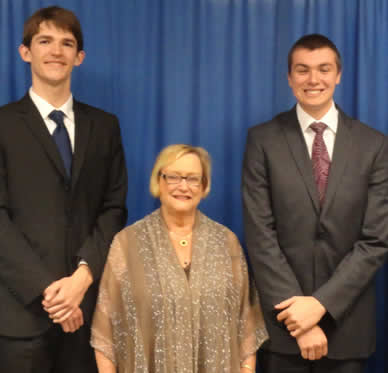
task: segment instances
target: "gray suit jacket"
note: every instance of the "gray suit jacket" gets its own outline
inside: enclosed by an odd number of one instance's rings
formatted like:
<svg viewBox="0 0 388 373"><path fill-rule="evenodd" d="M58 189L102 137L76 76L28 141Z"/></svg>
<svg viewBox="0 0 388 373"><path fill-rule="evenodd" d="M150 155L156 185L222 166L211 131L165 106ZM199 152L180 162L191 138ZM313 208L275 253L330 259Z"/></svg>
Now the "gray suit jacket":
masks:
<svg viewBox="0 0 388 373"><path fill-rule="evenodd" d="M127 188L127 176L117 117L79 102L74 101L75 127L75 151L73 156L72 179L68 180L59 152L40 114L27 94L23 99L0 108L0 336L27 337L41 334L52 325L41 305L43 290L52 282L73 273L81 257L87 261L92 272L95 282L89 289L81 305L86 323L90 321L95 305L98 283L112 238L125 225L127 213L125 203Z"/></svg>
<svg viewBox="0 0 388 373"><path fill-rule="evenodd" d="M297 117L295 107L291 111L280 114L270 121L249 129L244 162L242 186L246 240L249 258L260 294L270 338L267 348L279 353L300 353L296 341L277 320L273 306L286 298L297 295L313 295L326 307L327 312L320 324L328 338L329 357L338 359L361 358L369 356L375 348L375 294L374 275L384 260L388 250L388 144L385 136L362 123L347 116L339 108L339 120L324 206L320 209L317 189L314 180L311 161Z"/></svg>

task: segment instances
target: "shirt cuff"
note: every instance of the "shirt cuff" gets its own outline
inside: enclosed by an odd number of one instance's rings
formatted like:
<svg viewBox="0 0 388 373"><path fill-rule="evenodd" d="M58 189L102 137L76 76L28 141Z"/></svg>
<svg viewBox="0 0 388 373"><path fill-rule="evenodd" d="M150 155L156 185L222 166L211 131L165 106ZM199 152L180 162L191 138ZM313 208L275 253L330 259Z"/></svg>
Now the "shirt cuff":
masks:
<svg viewBox="0 0 388 373"><path fill-rule="evenodd" d="M80 259L79 263L78 261L78 267L82 265L87 265L88 267L88 263L83 259Z"/></svg>

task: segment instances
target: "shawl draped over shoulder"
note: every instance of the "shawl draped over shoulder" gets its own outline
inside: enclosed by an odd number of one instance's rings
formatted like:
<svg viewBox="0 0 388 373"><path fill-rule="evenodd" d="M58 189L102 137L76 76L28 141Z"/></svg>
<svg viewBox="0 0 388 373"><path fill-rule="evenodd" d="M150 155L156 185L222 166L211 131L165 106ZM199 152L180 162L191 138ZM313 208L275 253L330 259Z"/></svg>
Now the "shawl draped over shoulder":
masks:
<svg viewBox="0 0 388 373"><path fill-rule="evenodd" d="M177 256L168 236L168 231L159 209L118 233L115 237L108 256L101 282L92 328L91 345L114 363L118 373L239 373L241 362L257 350L267 338L267 334L256 290L248 275L246 260L237 238L229 229L198 212L193 232L192 247L192 259L189 279L179 263Z"/></svg>

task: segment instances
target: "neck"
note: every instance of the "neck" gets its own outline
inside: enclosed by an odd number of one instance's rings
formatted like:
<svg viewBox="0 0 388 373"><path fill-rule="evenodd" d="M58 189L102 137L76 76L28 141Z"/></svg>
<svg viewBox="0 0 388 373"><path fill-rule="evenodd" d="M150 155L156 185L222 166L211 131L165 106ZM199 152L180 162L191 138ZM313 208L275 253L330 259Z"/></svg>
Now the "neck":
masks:
<svg viewBox="0 0 388 373"><path fill-rule="evenodd" d="M162 205L161 208L161 212L167 226L168 230L180 235L186 235L192 232L195 222L196 210L189 213L179 213L170 211Z"/></svg>
<svg viewBox="0 0 388 373"><path fill-rule="evenodd" d="M329 111L331 108L333 104L333 102L331 102L329 106L322 109L323 108L321 108L314 110L314 108L306 108L301 105L301 106L303 110L317 121L318 121L324 117Z"/></svg>
<svg viewBox="0 0 388 373"><path fill-rule="evenodd" d="M64 85L60 85L56 86L56 85L39 84L39 82L33 80L32 88L34 92L49 103L56 108L58 108L64 104L69 98L71 94L70 88L70 84Z"/></svg>

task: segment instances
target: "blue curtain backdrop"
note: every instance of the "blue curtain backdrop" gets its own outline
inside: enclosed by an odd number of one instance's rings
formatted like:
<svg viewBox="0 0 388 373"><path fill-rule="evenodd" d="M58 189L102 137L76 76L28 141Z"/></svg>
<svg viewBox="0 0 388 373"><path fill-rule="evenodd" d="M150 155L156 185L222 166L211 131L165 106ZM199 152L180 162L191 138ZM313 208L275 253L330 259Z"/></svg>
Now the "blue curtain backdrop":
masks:
<svg viewBox="0 0 388 373"><path fill-rule="evenodd" d="M153 210L158 204L148 194L148 181L154 159L163 146L173 143L189 143L205 147L211 153L214 168L212 192L201 208L208 215L230 227L242 239L242 221L240 191L241 166L247 127L269 119L277 113L291 107L295 102L287 83L286 56L293 42L303 34L317 32L325 34L335 42L343 56L344 68L341 85L337 89L335 100L349 114L386 133L388 128L388 0L81 0L59 0L55 2L42 0L0 0L0 105L23 96L30 85L30 70L19 58L17 48L21 41L23 21L38 8L56 4L74 10L79 17L84 28L86 57L84 64L74 72L72 91L77 98L117 114L120 119L129 173L129 224ZM369 362L368 373L388 373L388 322L387 317L388 269L387 265L378 274L378 333L377 352Z"/></svg>

